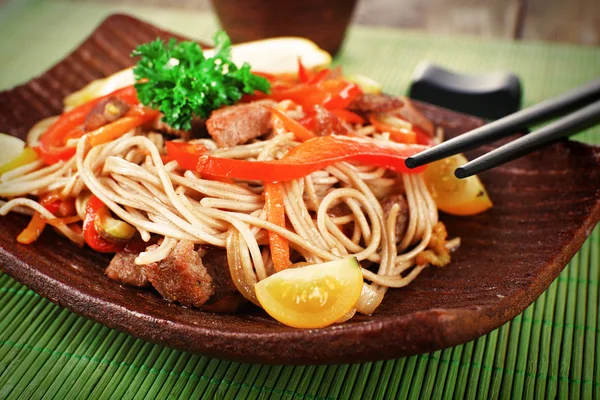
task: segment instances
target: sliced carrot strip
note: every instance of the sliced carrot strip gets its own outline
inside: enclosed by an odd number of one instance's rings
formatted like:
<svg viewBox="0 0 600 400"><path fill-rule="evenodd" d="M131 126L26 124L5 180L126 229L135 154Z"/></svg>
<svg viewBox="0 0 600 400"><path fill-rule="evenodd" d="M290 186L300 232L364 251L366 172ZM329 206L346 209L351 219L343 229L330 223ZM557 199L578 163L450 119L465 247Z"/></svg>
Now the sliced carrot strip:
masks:
<svg viewBox="0 0 600 400"><path fill-rule="evenodd" d="M265 183L265 191L264 189L266 204L267 220L272 223L285 228L285 210L281 183L276 182ZM289 244L287 240L275 232L269 231L269 240L271 255L274 265L275 270L278 272L289 267L290 263L290 255Z"/></svg>
<svg viewBox="0 0 600 400"><path fill-rule="evenodd" d="M43 231L46 225L46 221L42 218L40 213L35 212L32 217L28 225L17 237L17 241L22 244L30 244L37 240Z"/></svg>

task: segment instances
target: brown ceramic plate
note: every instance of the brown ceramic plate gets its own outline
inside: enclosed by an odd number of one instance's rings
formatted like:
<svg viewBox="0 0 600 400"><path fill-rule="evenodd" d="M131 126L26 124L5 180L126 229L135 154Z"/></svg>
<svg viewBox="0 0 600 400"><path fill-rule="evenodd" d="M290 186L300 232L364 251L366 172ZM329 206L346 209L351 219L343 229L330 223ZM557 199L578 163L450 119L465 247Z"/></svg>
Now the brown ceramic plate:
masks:
<svg viewBox="0 0 600 400"><path fill-rule="evenodd" d="M548 287L582 244L600 218L600 149L575 142L563 142L481 175L496 206L489 212L470 218L442 217L452 235L462 237L462 245L447 268L425 270L416 281L406 288L389 291L381 307L371 317L359 316L344 324L316 330L299 330L280 325L255 308L249 307L240 314L220 315L184 308L167 302L154 292L125 287L107 279L103 272L111 257L77 247L51 232L44 233L39 241L30 246L19 245L14 239L27 222L26 218L15 214L0 219L0 264L4 271L46 298L77 313L145 340L196 353L238 361L288 364L343 363L385 359L426 352L467 342L495 329L520 313ZM117 15L109 18L74 52L46 73L26 84L0 94L0 130L22 137L38 119L61 112L63 97L92 80L112 73L131 64L129 53L137 44L170 34L131 17ZM453 136L482 124L482 120L421 104L428 116Z"/></svg>

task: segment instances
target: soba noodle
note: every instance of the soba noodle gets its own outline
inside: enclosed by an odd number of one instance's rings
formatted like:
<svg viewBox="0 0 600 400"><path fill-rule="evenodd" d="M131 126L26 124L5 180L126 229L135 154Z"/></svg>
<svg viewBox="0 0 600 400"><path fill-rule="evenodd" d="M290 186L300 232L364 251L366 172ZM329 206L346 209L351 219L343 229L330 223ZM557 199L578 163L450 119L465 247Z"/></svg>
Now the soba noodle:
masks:
<svg viewBox="0 0 600 400"><path fill-rule="evenodd" d="M76 146L76 153L70 160L47 166L37 161L1 175L0 197L12 199L0 206L0 213L37 211L48 221L56 217L30 195L38 196L57 191L61 198L74 197L77 214L82 220L85 216L85 203L91 194L95 195L117 216L134 227L146 243L154 234L164 238L159 245L140 253L134 261L138 266L166 259L179 241L188 240L196 244L217 246L226 249L233 282L244 297L258 305L253 285L275 272L268 248L266 231L273 231L290 242L294 263L320 263L354 255L363 266L362 271L365 282L360 299L353 310L344 319L350 319L356 311L371 315L381 302L388 288L397 288L409 285L427 265L415 265L416 256L427 248L432 236L432 229L438 222L437 208L421 175L398 175L383 168L340 162L299 179L282 183L286 219L290 222L285 228L267 221L262 181L239 181L224 182L204 179L193 171L181 171L174 161L163 164L164 142L160 134L136 130L108 143L91 147L86 135L69 143ZM291 132L242 145L221 149L210 139L199 140L213 156L249 160L270 160L282 158L288 150L298 145ZM408 219L406 230L401 238L395 238L395 228L400 210L397 204L385 215L380 199L401 187L408 204ZM75 243L84 244L81 235L63 223L56 228ZM388 134L379 134L370 126L355 128L358 134L390 141Z"/></svg>

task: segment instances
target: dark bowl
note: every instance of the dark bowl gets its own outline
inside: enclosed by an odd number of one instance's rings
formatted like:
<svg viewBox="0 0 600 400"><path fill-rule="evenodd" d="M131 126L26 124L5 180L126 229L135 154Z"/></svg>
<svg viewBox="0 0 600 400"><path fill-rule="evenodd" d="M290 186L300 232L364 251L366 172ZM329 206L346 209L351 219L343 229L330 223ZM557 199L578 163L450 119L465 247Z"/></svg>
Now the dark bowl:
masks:
<svg viewBox="0 0 600 400"><path fill-rule="evenodd" d="M308 38L333 55L339 51L357 0L295 0L291 1L277 0L210 0L222 26L234 43L244 42L273 37L288 36L296 36Z"/></svg>
<svg viewBox="0 0 600 400"><path fill-rule="evenodd" d="M49 230L32 246L19 245L14 239L27 223L27 218L12 214L0 219L0 266L6 273L48 299L79 314L148 341L200 354L245 362L285 364L351 363L393 358L431 351L467 342L491 331L518 315L546 289L577 251L600 218L600 148L566 140L481 175L495 206L488 212L469 218L441 215L451 235L462 237L462 245L447 268L428 268L408 287L390 291L373 316L358 316L343 324L312 330L300 330L281 325L255 307L249 307L237 314L220 315L182 307L165 301L156 292L122 286L103 275L111 256L78 247ZM63 97L94 79L107 75L132 64L129 54L136 45L157 37L168 38L174 35L128 16L116 15L110 17L75 51L47 72L25 84L0 94L0 130L22 137L38 119L61 112ZM420 103L420 108L451 137L481 125L483 120Z"/></svg>

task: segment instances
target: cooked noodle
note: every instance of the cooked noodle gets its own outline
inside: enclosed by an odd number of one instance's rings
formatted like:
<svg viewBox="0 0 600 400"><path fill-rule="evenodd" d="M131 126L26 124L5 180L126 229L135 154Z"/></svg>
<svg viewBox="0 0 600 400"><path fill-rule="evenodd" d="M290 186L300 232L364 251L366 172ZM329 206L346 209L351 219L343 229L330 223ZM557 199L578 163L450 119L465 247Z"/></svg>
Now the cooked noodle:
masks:
<svg viewBox="0 0 600 400"><path fill-rule="evenodd" d="M371 315L381 302L387 289L403 287L412 282L427 265L415 265L416 256L427 248L432 236L432 229L438 222L437 209L421 175L398 175L383 168L340 162L303 178L282 183L285 215L290 224L285 228L267 221L262 181L238 181L224 182L202 178L192 171L181 171L173 161L165 165L161 157L164 152L162 135L138 129L107 143L91 147L87 135L70 143L76 145L76 153L70 160L46 166L40 160L3 174L0 183L0 197L12 199L0 206L0 213L36 211L46 220L56 217L36 201L26 196L57 192L61 198L74 197L76 213L83 220L85 216L85 204L91 194L97 196L115 215L135 228L143 240L148 242L154 234L163 238L160 245L139 254L135 260L138 266L165 260L179 241L189 240L196 244L217 246L227 250L229 268L236 287L246 299L258 305L253 286L274 272L273 264L267 244L267 231L272 231L289 241L294 264L316 263L354 256L363 266L364 287L358 303L345 319L351 318L356 311ZM282 158L288 150L301 144L289 133L221 150L211 139L198 140L216 157L250 160L270 160ZM408 204L408 222L402 237L395 238L395 229L400 209L397 204L385 215L380 199L389 194L397 192L401 187ZM357 134L390 141L388 134L377 134L371 125L355 129ZM80 236L66 225L58 227L61 233L81 244ZM458 242L450 242L449 246L456 247Z"/></svg>

